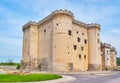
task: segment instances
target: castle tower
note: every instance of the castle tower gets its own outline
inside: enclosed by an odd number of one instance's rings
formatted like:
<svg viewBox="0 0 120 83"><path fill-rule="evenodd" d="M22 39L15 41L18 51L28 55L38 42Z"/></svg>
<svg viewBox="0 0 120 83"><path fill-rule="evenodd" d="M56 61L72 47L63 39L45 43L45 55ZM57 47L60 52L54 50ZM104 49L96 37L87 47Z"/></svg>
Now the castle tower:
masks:
<svg viewBox="0 0 120 83"><path fill-rule="evenodd" d="M100 45L100 25L98 24L88 24L89 28L88 26L88 69L91 70L101 70L101 60Z"/></svg>
<svg viewBox="0 0 120 83"><path fill-rule="evenodd" d="M111 45L106 43L102 44L101 42L101 46L102 56L102 70L106 70L111 69L111 54L110 53Z"/></svg>
<svg viewBox="0 0 120 83"><path fill-rule="evenodd" d="M116 61L116 56L117 52L115 48L116 47L112 47L110 50L111 60L111 68L113 69L117 66Z"/></svg>
<svg viewBox="0 0 120 83"><path fill-rule="evenodd" d="M53 71L68 71L73 70L72 55L72 53L71 55L69 49L72 48L71 43L70 45L72 33L72 25L73 15L70 11L64 10L58 10L52 13L54 15L53 20L53 49L52 47L53 51Z"/></svg>
<svg viewBox="0 0 120 83"><path fill-rule="evenodd" d="M22 67L23 69L27 67L26 66L30 68L28 69L32 69L36 67L34 66L37 66L36 62L37 63L38 47L38 28L37 23L33 22L29 21L31 22L29 22L23 26L23 51L21 64L23 64Z"/></svg>

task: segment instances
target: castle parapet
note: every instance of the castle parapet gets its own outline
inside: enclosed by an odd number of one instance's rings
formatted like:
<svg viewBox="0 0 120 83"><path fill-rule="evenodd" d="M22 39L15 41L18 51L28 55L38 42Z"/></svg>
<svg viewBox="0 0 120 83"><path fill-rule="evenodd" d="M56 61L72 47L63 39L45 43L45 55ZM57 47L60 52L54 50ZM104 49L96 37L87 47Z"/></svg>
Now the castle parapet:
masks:
<svg viewBox="0 0 120 83"><path fill-rule="evenodd" d="M59 9L61 10L56 10L51 13L52 16L53 14L53 16L57 14L62 14L60 13L68 15L72 17L74 17L72 12L67 10Z"/></svg>
<svg viewBox="0 0 120 83"><path fill-rule="evenodd" d="M117 53L117 52L115 48L116 47L111 47L110 50L111 52L115 52L116 55Z"/></svg>
<svg viewBox="0 0 120 83"><path fill-rule="evenodd" d="M103 43L105 44L101 44L101 47L104 48L109 48L110 49L111 48L111 44Z"/></svg>
<svg viewBox="0 0 120 83"><path fill-rule="evenodd" d="M71 11L60 9L61 10L56 10L51 13L51 14L44 18L40 21L39 22L38 24L40 25L53 18L53 16L57 15L58 14L65 14L71 16L73 18L74 18L73 13Z"/></svg>
<svg viewBox="0 0 120 83"><path fill-rule="evenodd" d="M116 50L115 47L111 47L110 51L115 51Z"/></svg>
<svg viewBox="0 0 120 83"><path fill-rule="evenodd" d="M44 18L40 21L38 23L30 21L24 25L22 29L24 30L25 29L29 26L32 25L40 25L44 23L53 18L53 16L57 15L58 14L63 14L68 15L73 18L73 23L77 24L84 27L89 28L87 29L94 28L99 28L99 30L101 26L100 25L100 24L95 23L87 24L83 22L79 21L75 19L74 20L74 16L72 12L67 10L59 9L61 10L56 10L51 13L51 14Z"/></svg>
<svg viewBox="0 0 120 83"><path fill-rule="evenodd" d="M87 24L89 30L89 28L94 28L95 27L101 29L100 26L101 28L100 24L94 23L90 23L92 24Z"/></svg>
<svg viewBox="0 0 120 83"><path fill-rule="evenodd" d="M36 22L30 21L29 22L24 25L23 24L22 30L26 29L27 28L31 25L33 25L37 26L38 24Z"/></svg>
<svg viewBox="0 0 120 83"><path fill-rule="evenodd" d="M88 24L85 23L77 20L75 19L74 18L73 23L74 23L84 27L88 28Z"/></svg>

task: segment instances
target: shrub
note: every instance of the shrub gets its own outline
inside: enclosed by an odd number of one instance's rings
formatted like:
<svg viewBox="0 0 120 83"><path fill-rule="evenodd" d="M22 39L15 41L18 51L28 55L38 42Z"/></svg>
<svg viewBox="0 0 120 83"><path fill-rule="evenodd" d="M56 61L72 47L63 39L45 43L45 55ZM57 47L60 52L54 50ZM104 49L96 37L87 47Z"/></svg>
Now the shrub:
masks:
<svg viewBox="0 0 120 83"><path fill-rule="evenodd" d="M38 67L38 68L41 72L42 66L42 64L39 64Z"/></svg>
<svg viewBox="0 0 120 83"><path fill-rule="evenodd" d="M19 68L21 67L19 63L16 68L17 69L21 69Z"/></svg>

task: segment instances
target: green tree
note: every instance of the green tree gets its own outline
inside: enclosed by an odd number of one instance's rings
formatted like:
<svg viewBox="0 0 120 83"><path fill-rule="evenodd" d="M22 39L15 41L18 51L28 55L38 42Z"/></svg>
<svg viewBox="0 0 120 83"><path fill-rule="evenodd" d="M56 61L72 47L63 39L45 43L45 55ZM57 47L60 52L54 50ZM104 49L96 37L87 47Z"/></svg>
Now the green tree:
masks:
<svg viewBox="0 0 120 83"><path fill-rule="evenodd" d="M117 57L117 66L120 66L120 57Z"/></svg>

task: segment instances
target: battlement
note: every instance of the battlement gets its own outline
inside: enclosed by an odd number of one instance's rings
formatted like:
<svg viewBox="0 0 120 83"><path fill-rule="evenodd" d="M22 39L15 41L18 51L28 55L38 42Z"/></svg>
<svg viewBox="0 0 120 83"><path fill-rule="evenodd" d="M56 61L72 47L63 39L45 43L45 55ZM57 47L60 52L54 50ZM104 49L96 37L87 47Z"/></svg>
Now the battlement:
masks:
<svg viewBox="0 0 120 83"><path fill-rule="evenodd" d="M117 56L117 51L115 47L111 47L110 51L112 52L116 52L115 53Z"/></svg>
<svg viewBox="0 0 120 83"><path fill-rule="evenodd" d="M84 27L88 28L88 24L85 23L77 20L75 19L74 18L73 23L74 23Z"/></svg>
<svg viewBox="0 0 120 83"><path fill-rule="evenodd" d="M95 27L100 29L100 24L95 23L87 24L83 22L79 21L75 19L74 20L74 16L72 12L68 10L59 9L61 10L56 10L51 13L51 14L44 18L40 21L38 23L30 21L23 26L23 30L24 29L30 25L32 24L33 25L40 25L46 22L54 17L55 15L60 14L65 14L71 16L73 19L73 23L77 24L84 27L89 29L90 28L94 28Z"/></svg>
<svg viewBox="0 0 120 83"><path fill-rule="evenodd" d="M94 23L90 23L92 24L87 24L88 28L91 28L96 27L100 29L101 25L100 27L100 24Z"/></svg>
<svg viewBox="0 0 120 83"><path fill-rule="evenodd" d="M27 28L31 25L33 25L37 26L38 24L36 22L30 21L29 22L24 25L23 24L22 30L26 29Z"/></svg>
<svg viewBox="0 0 120 83"><path fill-rule="evenodd" d="M68 10L59 9L61 10L56 10L51 13L51 15L62 14L60 13L68 15L72 17L74 17L72 12Z"/></svg>
<svg viewBox="0 0 120 83"><path fill-rule="evenodd" d="M115 47L111 47L110 51L116 51Z"/></svg>
<svg viewBox="0 0 120 83"><path fill-rule="evenodd" d="M100 24L95 23L87 24L83 22L79 21L75 19L74 18L73 23L74 23L87 28L89 29L90 28L96 27L100 29L101 25L100 27Z"/></svg>
<svg viewBox="0 0 120 83"><path fill-rule="evenodd" d="M111 48L111 44L103 43L105 44L101 43L101 47L104 48Z"/></svg>
<svg viewBox="0 0 120 83"><path fill-rule="evenodd" d="M61 10L56 10L51 13L51 14L44 18L40 21L37 23L40 25L49 20L52 18L54 18L52 17L58 14L65 14L71 16L73 18L74 18L73 13L71 11L60 9Z"/></svg>

